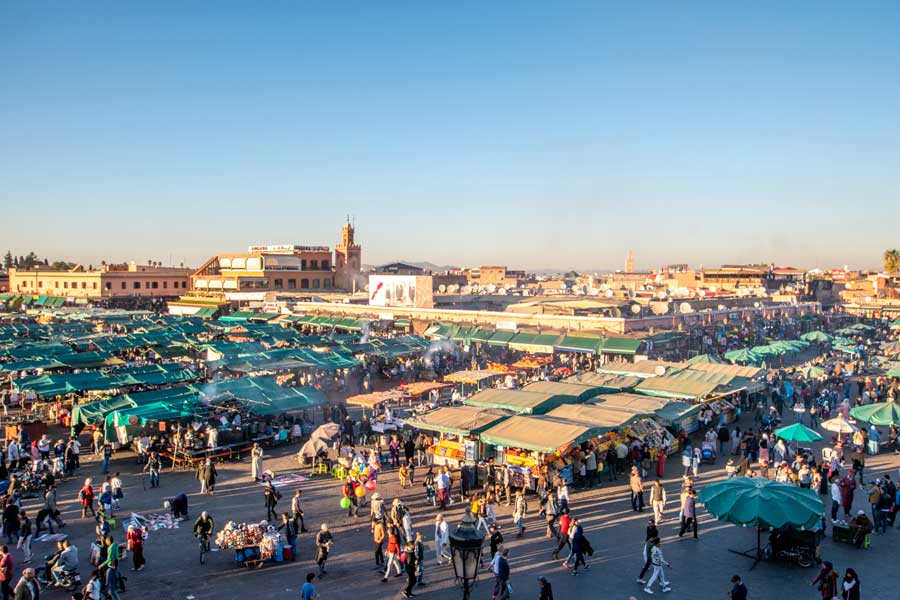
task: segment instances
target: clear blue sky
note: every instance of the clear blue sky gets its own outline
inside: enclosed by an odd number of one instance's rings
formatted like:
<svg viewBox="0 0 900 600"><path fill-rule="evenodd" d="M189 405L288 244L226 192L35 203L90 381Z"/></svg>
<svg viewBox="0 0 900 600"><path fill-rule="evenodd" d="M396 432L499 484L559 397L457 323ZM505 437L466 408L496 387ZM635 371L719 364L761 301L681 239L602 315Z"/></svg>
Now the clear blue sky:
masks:
<svg viewBox="0 0 900 600"><path fill-rule="evenodd" d="M199 262L218 251L239 251L252 242L335 244L345 213L355 214L366 263L403 259L467 265L507 264L513 267L618 267L630 246L643 269L674 261L708 265L741 261L768 261L799 266L876 266L883 248L900 246L900 2L452 2L49 2L8 0L0 5L0 248L89 262L127 259Z"/></svg>

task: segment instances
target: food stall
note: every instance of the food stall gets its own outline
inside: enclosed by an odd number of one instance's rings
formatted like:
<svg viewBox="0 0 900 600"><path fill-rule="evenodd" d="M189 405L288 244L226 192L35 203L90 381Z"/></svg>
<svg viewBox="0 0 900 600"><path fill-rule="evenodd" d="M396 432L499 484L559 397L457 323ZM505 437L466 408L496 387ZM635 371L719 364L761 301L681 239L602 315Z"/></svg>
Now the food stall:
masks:
<svg viewBox="0 0 900 600"><path fill-rule="evenodd" d="M668 441L670 454L679 452L678 440L667 431L665 435L658 430L669 426L672 432L677 432L682 426L689 432L698 428L697 416L702 408L702 404L691 404L675 400L627 393L603 394L588 402L609 409L626 411L636 414L652 416L652 419L642 416L632 429L632 436L647 442L652 447L657 447L657 442ZM652 434L646 439L638 433L642 432Z"/></svg>
<svg viewBox="0 0 900 600"><path fill-rule="evenodd" d="M261 566L267 560L281 561L283 549L283 543L277 530L265 521L257 523L236 523L232 521L227 523L224 528L216 533L215 544L220 550L234 550L236 564L250 568Z"/></svg>
<svg viewBox="0 0 900 600"><path fill-rule="evenodd" d="M483 457L483 446L478 437L480 433L514 414L500 409L469 406L460 407L443 407L418 415L405 423L419 430L438 432L440 437L433 447L433 463L439 465L447 465L455 470L465 462L474 463Z"/></svg>
<svg viewBox="0 0 900 600"><path fill-rule="evenodd" d="M600 388L602 393L608 393L623 392L632 390L643 379L635 376L610 374L589 371L575 373L563 380L566 383L574 383L588 385Z"/></svg>
<svg viewBox="0 0 900 600"><path fill-rule="evenodd" d="M546 465L551 473L551 483L558 477L571 479L571 468L566 472L567 465L561 459L571 448L598 435L598 430L584 423L546 415L515 415L493 426L482 433L480 438L483 443L494 446L496 462L509 465L514 487L533 490L541 468Z"/></svg>
<svg viewBox="0 0 900 600"><path fill-rule="evenodd" d="M460 392L464 397L467 392L473 393L491 386L496 380L505 377L506 373L490 370L466 370L449 374L444 377L443 381L447 383L460 384Z"/></svg>
<svg viewBox="0 0 900 600"><path fill-rule="evenodd" d="M505 389L484 389L464 401L465 405L486 408L494 408L506 410L520 414L543 414L562 404L574 403L578 402L577 396L556 393Z"/></svg>

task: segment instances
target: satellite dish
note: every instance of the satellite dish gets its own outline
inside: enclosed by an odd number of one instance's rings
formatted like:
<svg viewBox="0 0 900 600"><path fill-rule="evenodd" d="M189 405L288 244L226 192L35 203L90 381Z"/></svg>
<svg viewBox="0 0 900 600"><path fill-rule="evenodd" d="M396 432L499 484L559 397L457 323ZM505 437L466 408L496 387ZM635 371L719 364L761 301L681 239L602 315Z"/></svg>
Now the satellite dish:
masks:
<svg viewBox="0 0 900 600"><path fill-rule="evenodd" d="M687 314L693 312L693 309L690 303L686 302L682 302L679 306L679 312L682 314Z"/></svg>
<svg viewBox="0 0 900 600"><path fill-rule="evenodd" d="M600 286L600 290L604 292L610 290L610 286L607 284L605 283Z"/></svg>
<svg viewBox="0 0 900 600"><path fill-rule="evenodd" d="M666 291L661 291L657 293L657 298L661 300L665 300L667 296L667 295Z"/></svg>
<svg viewBox="0 0 900 600"><path fill-rule="evenodd" d="M700 289L697 293L700 298L704 298L706 295L706 290Z"/></svg>
<svg viewBox="0 0 900 600"><path fill-rule="evenodd" d="M581 292L584 296L585 295L588 293L588 286L585 284L584 283L581 287Z"/></svg>
<svg viewBox="0 0 900 600"><path fill-rule="evenodd" d="M870 296L866 296L863 300L867 303L871 303L872 301L872 297ZM796 303L794 298L794 303Z"/></svg>
<svg viewBox="0 0 900 600"><path fill-rule="evenodd" d="M667 313L669 309L669 306L667 302L655 302L650 304L651 312L655 315L663 315Z"/></svg>
<svg viewBox="0 0 900 600"><path fill-rule="evenodd" d="M467 295L472 293L472 289L470 286L466 285L467 286L463 286L460 290L460 294Z"/></svg>
<svg viewBox="0 0 900 600"><path fill-rule="evenodd" d="M614 294L613 290L609 289L606 289L604 293L604 296L607 298L611 298L615 295Z"/></svg>
<svg viewBox="0 0 900 600"><path fill-rule="evenodd" d="M627 299L631 299L635 298L636 294L634 290L627 290L626 295Z"/></svg>
<svg viewBox="0 0 900 600"><path fill-rule="evenodd" d="M657 365L654 370L655 375L660 376L660 377L665 375L666 371L666 367L662 365Z"/></svg>
<svg viewBox="0 0 900 600"><path fill-rule="evenodd" d="M444 284L440 284L438 287L438 292L442 294L446 292L447 288Z"/></svg>
<svg viewBox="0 0 900 600"><path fill-rule="evenodd" d="M621 310L617 307L612 307L609 311L610 316L614 318L620 318L621 316Z"/></svg>
<svg viewBox="0 0 900 600"><path fill-rule="evenodd" d="M638 304L632 304L630 309L633 315L634 314L640 314L642 309L640 305Z"/></svg>
<svg viewBox="0 0 900 600"><path fill-rule="evenodd" d="M459 291L459 287L461 287L457 284L452 284L448 286L447 287L447 293L454 294L458 293Z"/></svg>
<svg viewBox="0 0 900 600"><path fill-rule="evenodd" d="M506 295L508 294L508 290L504 287L505 288L500 288L497 290L497 294L500 295Z"/></svg>
<svg viewBox="0 0 900 600"><path fill-rule="evenodd" d="M490 294L492 294L496 292L497 288L497 286L493 284L488 284L490 285L485 286L485 290Z"/></svg>
<svg viewBox="0 0 900 600"><path fill-rule="evenodd" d="M726 310L726 306L722 304L720 304L717 306L717 310L721 311Z"/></svg>

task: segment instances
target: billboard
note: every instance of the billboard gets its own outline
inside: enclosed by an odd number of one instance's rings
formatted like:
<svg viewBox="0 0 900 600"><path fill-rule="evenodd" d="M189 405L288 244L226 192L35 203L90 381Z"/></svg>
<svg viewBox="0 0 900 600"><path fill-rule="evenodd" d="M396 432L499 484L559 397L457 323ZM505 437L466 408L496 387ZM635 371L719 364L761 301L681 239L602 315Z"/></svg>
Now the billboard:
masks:
<svg viewBox="0 0 900 600"><path fill-rule="evenodd" d="M369 276L369 305L374 306L416 308L433 308L432 277L428 276L374 274Z"/></svg>

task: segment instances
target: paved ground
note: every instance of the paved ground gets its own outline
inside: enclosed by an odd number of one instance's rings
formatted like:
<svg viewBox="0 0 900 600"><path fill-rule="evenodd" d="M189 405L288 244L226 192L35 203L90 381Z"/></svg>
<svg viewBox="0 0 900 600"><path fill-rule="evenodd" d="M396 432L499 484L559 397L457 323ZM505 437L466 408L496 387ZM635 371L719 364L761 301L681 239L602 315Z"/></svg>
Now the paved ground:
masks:
<svg viewBox="0 0 900 600"><path fill-rule="evenodd" d="M550 557L552 543L544 538L535 509L526 537L518 541L510 534L512 577L515 598L537 598L536 576L544 575L552 582L557 600L588 594L593 598L625 599L647 597L634 580L642 564L641 549L647 514L632 513L623 480L572 496L572 507L586 525L586 532L596 551L590 571L574 578ZM313 569L313 539L309 533L301 536L297 563L267 564L260 570L248 571L236 567L231 553L214 553L205 566L199 565L197 548L189 528L152 532L146 547L148 566L142 573L129 573L127 597L183 600L192 596L198 600L226 598L297 598L304 574ZM666 464L670 504L669 518L662 528L664 554L674 567L668 574L675 590L667 597L690 599L726 598L731 574L742 573L753 597L816 598L816 591L808 585L816 569L802 569L794 565L762 563L751 572L749 559L727 552L728 548L747 549L755 545L755 532L711 520L707 514L701 518L700 540L679 540L675 529L679 469L677 457ZM327 521L336 536L328 577L317 583L323 600L355 600L373 598L399 598L403 579L397 578L383 584L373 568L370 533L365 519L350 519L339 507L339 483L322 475L303 485L308 527ZM201 497L192 473L163 473L161 488L143 491L138 466L126 455L113 462L113 469L122 471L126 486L122 513L161 510L164 499L182 491L189 492L191 518L208 509L220 525L229 520L261 519L264 515L262 488L249 480L247 463L222 465L215 497ZM900 572L885 567L900 553L900 531L890 530L886 535L874 537L869 551L823 541L823 558L832 560L840 571L851 565L860 575L866 597L900 597ZM70 524L66 529L83 553L82 570L86 572L86 552L93 537L93 521L82 521L76 495L82 476L100 479L98 462L86 462L79 476L60 485L63 516ZM437 600L461 598L461 590L454 584L448 567L438 567L430 561L425 575L430 585L417 591L420 596ZM418 486L401 494L428 541L433 537L434 510L426 504ZM278 472L297 472L292 454L297 448L284 448L264 464ZM885 454L869 460L869 474L897 472L900 457ZM379 491L388 501L401 492L394 472L382 476ZM700 473L702 484L723 477L721 460ZM473 594L474 599L490 599L491 582L486 575ZM498 507L498 516L505 532L514 531L509 508ZM447 515L454 524L462 514L459 503ZM287 509L294 487L284 488L283 506ZM49 551L49 544L35 544L36 557ZM63 598L63 593L54 589L42 597ZM860 491L855 504L865 508L865 499Z"/></svg>

